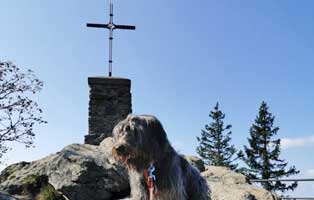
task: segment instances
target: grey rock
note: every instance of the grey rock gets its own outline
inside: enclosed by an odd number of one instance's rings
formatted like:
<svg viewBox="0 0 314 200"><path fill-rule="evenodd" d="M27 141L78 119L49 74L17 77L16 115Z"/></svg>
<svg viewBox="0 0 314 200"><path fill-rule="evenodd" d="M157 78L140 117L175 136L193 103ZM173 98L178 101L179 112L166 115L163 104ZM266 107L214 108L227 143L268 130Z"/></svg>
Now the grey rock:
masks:
<svg viewBox="0 0 314 200"><path fill-rule="evenodd" d="M207 180L211 193L212 200L274 200L275 198L273 194L263 189L248 183L246 177L243 175L230 170L224 167L207 166L205 171L201 173L203 177Z"/></svg>
<svg viewBox="0 0 314 200"><path fill-rule="evenodd" d="M29 175L20 180L15 184L9 185L6 186L7 193L4 193L0 192L0 199L19 200L35 200L33 199L40 200L67 200L60 192L56 191L54 187L50 184L48 182L48 177L45 175L38 175L32 174L34 175ZM8 194L8 193L13 194L15 195L13 196Z"/></svg>
<svg viewBox="0 0 314 200"><path fill-rule="evenodd" d="M13 188L18 188L21 184L22 180L31 175L45 175L49 178L49 183L58 191L62 193L71 200L103 200L116 198L127 195L129 191L128 177L125 169L117 165L111 155L111 147L106 148L104 143L102 147L107 150L101 151L98 146L83 144L73 144L66 147L59 152L48 156L40 160L29 163L20 163L7 168L0 174L0 190L13 195L18 192Z"/></svg>
<svg viewBox="0 0 314 200"><path fill-rule="evenodd" d="M0 192L0 199L3 200L22 200L20 199L19 199L13 196L3 193Z"/></svg>
<svg viewBox="0 0 314 200"><path fill-rule="evenodd" d="M0 190L6 193L0 193L0 199L17 200L27 200L27 198L16 198L20 190L22 180L31 175L45 175L49 178L49 183L58 191L65 195L70 200L96 200L119 199L126 198L129 194L129 189L128 176L126 170L117 164L111 154L113 143L112 138L108 137L101 142L99 146L78 144L69 145L59 152L46 157L40 160L29 163L24 162L9 166L0 174ZM187 160L201 171L201 175L207 180L211 193L212 200L274 200L273 194L256 186L249 184L245 176L223 167L205 166L203 162L198 158L193 156L186 156ZM8 194L15 196L9 196Z"/></svg>

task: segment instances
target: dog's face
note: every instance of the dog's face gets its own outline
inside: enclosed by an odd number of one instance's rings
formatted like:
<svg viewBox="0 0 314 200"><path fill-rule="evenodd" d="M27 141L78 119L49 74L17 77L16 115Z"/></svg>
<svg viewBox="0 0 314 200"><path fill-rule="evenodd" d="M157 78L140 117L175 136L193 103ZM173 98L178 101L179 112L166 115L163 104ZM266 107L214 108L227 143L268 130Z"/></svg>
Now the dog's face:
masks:
<svg viewBox="0 0 314 200"><path fill-rule="evenodd" d="M155 160L157 155L160 155L163 150L168 143L167 136L160 123L155 117L151 116L143 115L137 116L133 115L129 115L126 119L118 123L115 127L113 131L114 145L112 152L116 160L122 163L131 169L141 170L147 168L151 162Z"/></svg>

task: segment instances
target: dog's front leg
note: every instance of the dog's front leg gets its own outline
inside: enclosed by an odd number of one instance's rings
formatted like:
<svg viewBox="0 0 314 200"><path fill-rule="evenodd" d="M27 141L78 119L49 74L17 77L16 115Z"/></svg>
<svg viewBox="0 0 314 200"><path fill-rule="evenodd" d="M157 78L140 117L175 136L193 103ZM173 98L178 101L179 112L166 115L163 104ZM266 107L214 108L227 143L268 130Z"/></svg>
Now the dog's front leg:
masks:
<svg viewBox="0 0 314 200"><path fill-rule="evenodd" d="M143 183L143 178L142 174L137 173L137 172L132 171L130 172L129 173L130 184L131 192L131 200L149 200L149 195L145 185Z"/></svg>
<svg viewBox="0 0 314 200"><path fill-rule="evenodd" d="M149 197L145 189L146 188L141 187L141 188L136 187L138 188L134 188L132 189L131 187L131 196L130 200L149 200Z"/></svg>

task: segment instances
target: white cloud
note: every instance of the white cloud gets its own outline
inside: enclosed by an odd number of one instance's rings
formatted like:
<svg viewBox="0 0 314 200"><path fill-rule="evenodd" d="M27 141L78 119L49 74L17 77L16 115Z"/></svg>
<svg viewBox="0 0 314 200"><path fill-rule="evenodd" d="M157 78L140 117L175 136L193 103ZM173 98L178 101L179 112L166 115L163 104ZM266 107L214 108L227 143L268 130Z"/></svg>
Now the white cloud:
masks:
<svg viewBox="0 0 314 200"><path fill-rule="evenodd" d="M314 169L310 169L306 171L306 175L310 177L314 177ZM314 186L314 185L313 184L313 186Z"/></svg>
<svg viewBox="0 0 314 200"><path fill-rule="evenodd" d="M294 148L308 146L314 146L314 135L312 136L303 137L295 138L285 138L281 139L281 144L283 149Z"/></svg>

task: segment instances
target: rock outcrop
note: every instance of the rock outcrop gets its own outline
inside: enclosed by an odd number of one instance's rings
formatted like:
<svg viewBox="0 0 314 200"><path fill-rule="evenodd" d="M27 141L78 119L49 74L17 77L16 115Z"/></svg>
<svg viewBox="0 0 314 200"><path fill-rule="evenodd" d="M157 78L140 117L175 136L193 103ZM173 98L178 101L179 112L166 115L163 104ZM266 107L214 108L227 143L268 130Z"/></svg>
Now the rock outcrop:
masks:
<svg viewBox="0 0 314 200"><path fill-rule="evenodd" d="M12 192L16 196L12 196L8 194L0 192L0 199L3 200L67 200L60 192L56 191L54 187L48 182L48 177L45 175L38 175L32 174L34 175L30 175L26 176L21 180L15 184L10 185L6 188L8 192L12 194ZM15 165L14 167L19 167Z"/></svg>
<svg viewBox="0 0 314 200"><path fill-rule="evenodd" d="M274 200L274 196L271 193L256 186L249 184L245 176L241 174L235 172L223 167L218 167L210 166L206 167L205 171L200 174L206 179L208 184L211 191L211 196L213 200Z"/></svg>
<svg viewBox="0 0 314 200"><path fill-rule="evenodd" d="M10 166L1 172L0 179L0 194L0 199L17 200L28 200L27 197L33 197L29 199L44 200L39 198L43 191L50 191L50 195L55 195L54 198L49 198L49 200L63 200L60 193L70 200L100 200L119 199L129 196L129 190L128 177L125 169L118 165L113 158L111 154L112 144L112 138L108 137L99 146L79 144L73 144L66 147L61 151L46 157L40 160L29 163L23 162ZM203 162L198 158L193 156L186 156L186 159L199 170L206 179L211 190L212 200L274 200L272 194L258 187L249 184L244 176L222 167L205 166Z"/></svg>
<svg viewBox="0 0 314 200"><path fill-rule="evenodd" d="M59 191L69 199L72 200L101 200L118 198L127 195L129 192L129 187L127 175L125 169L112 162L114 161L111 155L111 147L110 149L103 146L104 151L100 151L99 147L93 145L73 144L66 147L61 151L46 157L40 160L29 163L25 163L25 162L10 166L3 171L0 176L0 191L4 191L12 195L19 195L21 191L17 188L22 188L23 180L31 176L39 176L43 175L47 176L50 184L58 191Z"/></svg>
<svg viewBox="0 0 314 200"><path fill-rule="evenodd" d="M249 184L245 176L239 173L230 170L224 167L206 166L203 161L199 158L195 156L185 156L186 159L201 172L201 175L206 179L210 189L211 193L212 200L274 200L273 195L269 192L253 185Z"/></svg>
<svg viewBox="0 0 314 200"><path fill-rule="evenodd" d="M21 198L18 198L7 194L3 193L0 192L0 199L3 200L21 200Z"/></svg>

